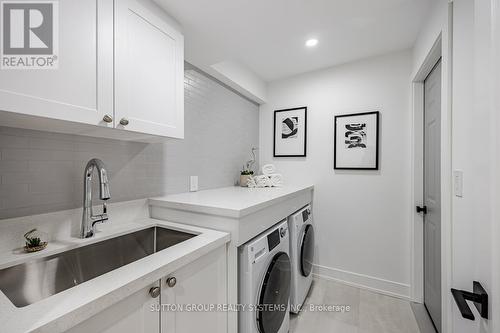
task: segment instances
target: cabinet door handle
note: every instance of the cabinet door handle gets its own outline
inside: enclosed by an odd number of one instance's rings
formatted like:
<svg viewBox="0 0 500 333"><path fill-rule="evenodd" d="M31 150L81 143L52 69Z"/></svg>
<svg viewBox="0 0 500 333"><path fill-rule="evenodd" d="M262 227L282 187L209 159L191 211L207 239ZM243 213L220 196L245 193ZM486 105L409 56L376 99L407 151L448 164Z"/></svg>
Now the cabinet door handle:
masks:
<svg viewBox="0 0 500 333"><path fill-rule="evenodd" d="M172 288L173 287L176 285L176 281L177 282L175 277L171 277L167 279L166 282L167 285Z"/></svg>
<svg viewBox="0 0 500 333"><path fill-rule="evenodd" d="M160 294L160 288L158 287L152 287L149 291L150 296L153 298L157 298Z"/></svg>
<svg viewBox="0 0 500 333"><path fill-rule="evenodd" d="M127 126L129 124L129 120L127 118L123 118L120 120L120 124L124 126Z"/></svg>
<svg viewBox="0 0 500 333"><path fill-rule="evenodd" d="M113 118L109 115L106 114L103 118L103 121L107 123L111 123L113 120Z"/></svg>

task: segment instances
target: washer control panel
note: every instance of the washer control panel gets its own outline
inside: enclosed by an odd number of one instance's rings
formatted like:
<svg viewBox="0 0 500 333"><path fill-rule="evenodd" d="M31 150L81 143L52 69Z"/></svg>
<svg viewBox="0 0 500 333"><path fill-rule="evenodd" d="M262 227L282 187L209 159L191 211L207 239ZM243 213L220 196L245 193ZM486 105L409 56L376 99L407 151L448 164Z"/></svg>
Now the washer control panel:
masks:
<svg viewBox="0 0 500 333"><path fill-rule="evenodd" d="M266 254L270 252L280 244L283 239L288 237L288 225L286 221L282 221L280 225L272 228L265 234L251 243L249 246L249 251L248 253L250 262L254 263L258 262L262 258L264 258Z"/></svg>

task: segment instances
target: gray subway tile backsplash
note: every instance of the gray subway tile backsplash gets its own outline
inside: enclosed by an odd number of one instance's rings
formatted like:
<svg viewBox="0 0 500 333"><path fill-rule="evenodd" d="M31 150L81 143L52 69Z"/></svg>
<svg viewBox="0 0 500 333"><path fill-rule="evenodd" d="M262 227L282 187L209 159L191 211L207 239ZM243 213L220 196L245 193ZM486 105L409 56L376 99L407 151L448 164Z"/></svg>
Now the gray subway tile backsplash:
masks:
<svg viewBox="0 0 500 333"><path fill-rule="evenodd" d="M12 128L0 127L0 219L37 214L81 207L83 172L86 162L93 157L101 158L108 167L111 181L112 201L122 201L188 191L190 175L198 175L200 189L234 185L239 176L239 169L250 157L250 148L258 146L258 107L252 103L195 70L185 70L185 140L166 139L163 143L149 144Z"/></svg>

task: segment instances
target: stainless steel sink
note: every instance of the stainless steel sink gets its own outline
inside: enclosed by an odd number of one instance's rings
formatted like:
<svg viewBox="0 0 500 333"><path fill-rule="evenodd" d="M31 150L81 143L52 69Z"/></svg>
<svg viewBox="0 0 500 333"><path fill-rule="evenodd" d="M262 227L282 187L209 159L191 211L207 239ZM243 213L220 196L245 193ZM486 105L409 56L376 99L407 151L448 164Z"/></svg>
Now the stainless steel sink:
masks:
<svg viewBox="0 0 500 333"><path fill-rule="evenodd" d="M0 289L16 307L23 307L75 286L89 280L179 243L191 238L196 235L159 227L153 227L71 250L65 252L4 269L0 271Z"/></svg>

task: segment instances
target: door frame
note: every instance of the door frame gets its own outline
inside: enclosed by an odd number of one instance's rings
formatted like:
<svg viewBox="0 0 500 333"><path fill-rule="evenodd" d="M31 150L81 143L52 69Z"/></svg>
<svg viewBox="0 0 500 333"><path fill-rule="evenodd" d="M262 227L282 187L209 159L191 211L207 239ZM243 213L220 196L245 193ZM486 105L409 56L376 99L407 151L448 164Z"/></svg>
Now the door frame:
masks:
<svg viewBox="0 0 500 333"><path fill-rule="evenodd" d="M451 28L452 22L453 5L451 1L448 5L448 21L445 27L435 39L433 45L428 51L425 59L411 80L412 102L411 100L412 112L411 118L412 174L411 180L410 243L411 260L410 267L410 297L413 302L423 303L424 285L424 252L423 217L416 213L415 206L422 204L423 198L424 164L423 158L424 154L423 138L424 116L424 81L440 58L442 62L441 111L441 245L441 258L442 322L441 333L451 332L452 317L451 313L452 299L450 295L451 281L452 249L451 245L452 187L452 89L452 32Z"/></svg>

